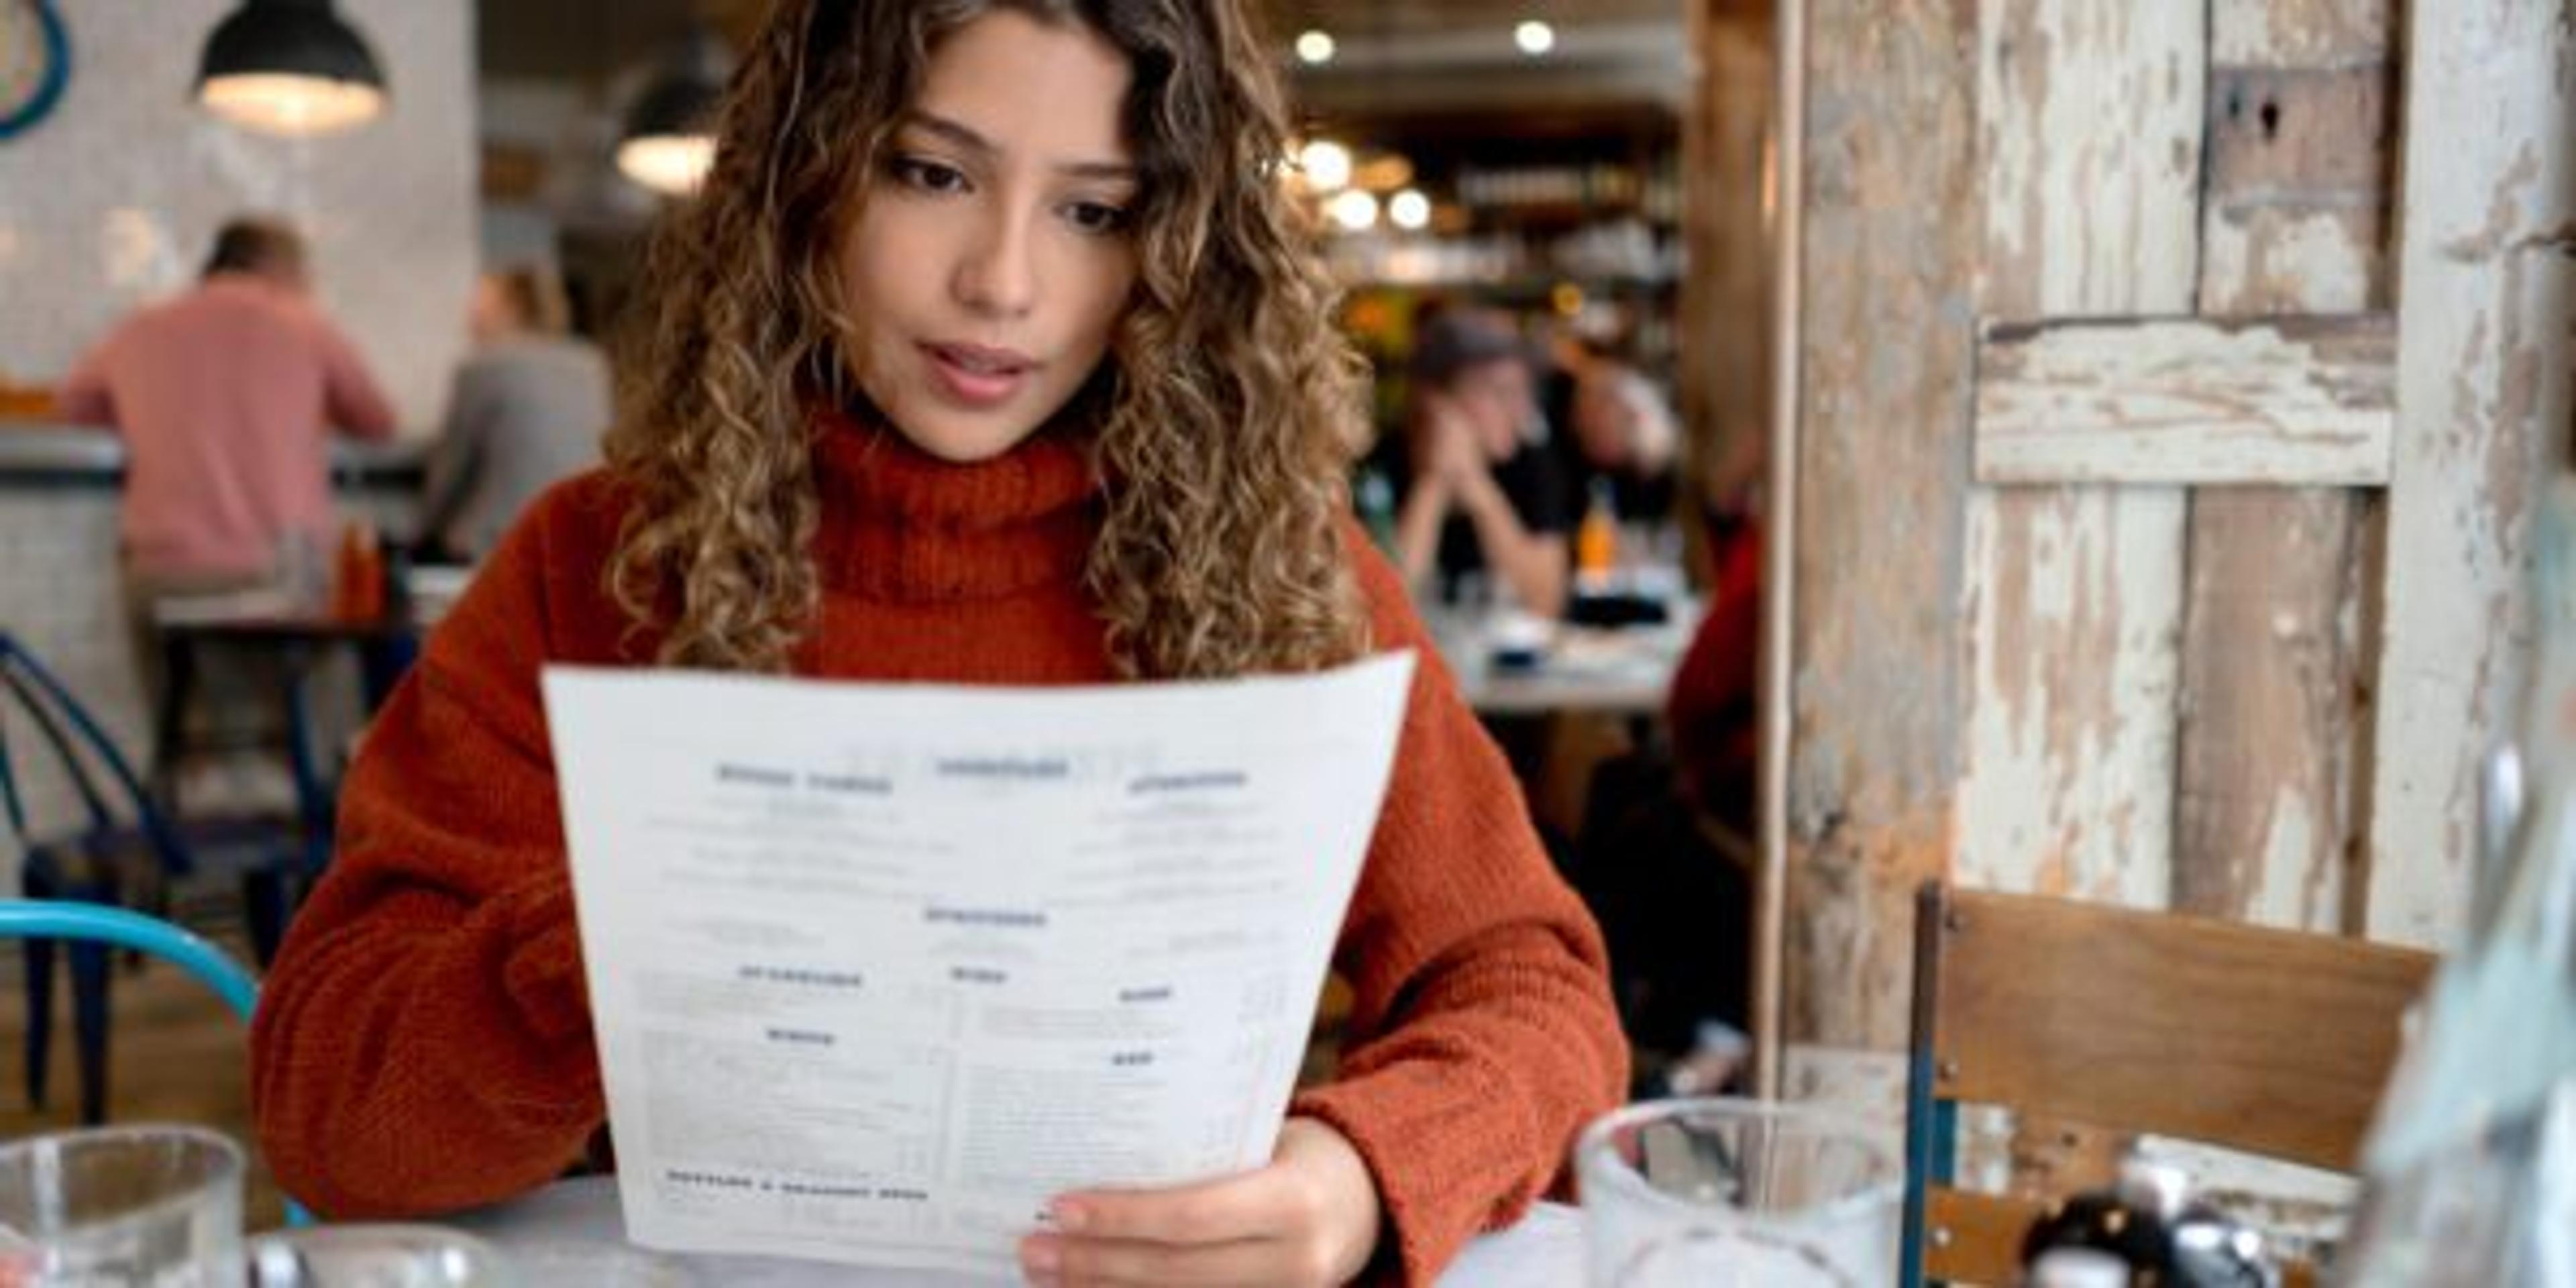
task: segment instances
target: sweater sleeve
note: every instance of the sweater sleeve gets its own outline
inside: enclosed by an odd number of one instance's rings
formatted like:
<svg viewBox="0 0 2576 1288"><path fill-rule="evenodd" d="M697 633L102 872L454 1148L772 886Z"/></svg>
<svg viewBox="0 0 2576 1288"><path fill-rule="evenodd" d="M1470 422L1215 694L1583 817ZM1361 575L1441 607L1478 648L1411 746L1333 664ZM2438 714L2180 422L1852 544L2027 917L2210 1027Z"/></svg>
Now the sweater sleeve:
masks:
<svg viewBox="0 0 2576 1288"><path fill-rule="evenodd" d="M1579 1126L1622 1100L1627 1084L1627 1050L1610 997L1603 944L1591 916L1552 870L1511 769L1463 701L1390 568L1361 537L1354 542L1380 648L1412 648L1420 654L1388 794L1335 959L1355 992L1348 1043L1337 1081L1297 1096L1290 1112L1325 1120L1353 1142L1375 1176L1388 1229L1378 1262L1381 1279L1427 1286L1475 1233L1509 1225L1557 1178Z"/></svg>
<svg viewBox="0 0 2576 1288"><path fill-rule="evenodd" d="M557 1177L606 1115L589 1023L553 773L537 686L539 665L548 654L545 512L566 508L539 503L496 552L428 642L422 660L370 726L343 791L335 860L296 919L264 987L252 1034L254 1115L264 1151L283 1189L325 1214L341 1218L427 1214L484 1204L526 1191Z"/></svg>

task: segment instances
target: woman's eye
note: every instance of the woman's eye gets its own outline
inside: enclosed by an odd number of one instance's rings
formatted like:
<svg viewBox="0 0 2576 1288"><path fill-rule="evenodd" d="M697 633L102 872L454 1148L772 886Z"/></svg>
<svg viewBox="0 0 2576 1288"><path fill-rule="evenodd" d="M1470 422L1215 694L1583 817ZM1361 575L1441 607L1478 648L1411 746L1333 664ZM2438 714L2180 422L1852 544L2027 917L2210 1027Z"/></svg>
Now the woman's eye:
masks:
<svg viewBox="0 0 2576 1288"><path fill-rule="evenodd" d="M1129 213L1124 207L1098 202L1073 202L1065 208L1066 219L1082 232L1104 234L1122 231L1128 223Z"/></svg>
<svg viewBox="0 0 2576 1288"><path fill-rule="evenodd" d="M893 167L896 178L905 185L918 190L935 193L961 192L966 186L966 176L955 168L935 161L910 157L898 157Z"/></svg>

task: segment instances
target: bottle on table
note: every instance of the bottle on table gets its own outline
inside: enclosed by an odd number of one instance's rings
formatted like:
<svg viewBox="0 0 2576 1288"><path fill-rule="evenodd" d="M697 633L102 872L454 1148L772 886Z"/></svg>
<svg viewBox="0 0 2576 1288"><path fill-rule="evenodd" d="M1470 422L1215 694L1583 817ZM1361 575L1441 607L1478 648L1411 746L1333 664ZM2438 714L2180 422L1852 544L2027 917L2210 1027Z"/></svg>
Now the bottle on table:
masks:
<svg viewBox="0 0 2576 1288"><path fill-rule="evenodd" d="M1579 585L1596 588L1605 583L1616 566L1619 519L1610 479L1598 477L1591 481L1586 508L1577 528L1575 546L1575 564Z"/></svg>

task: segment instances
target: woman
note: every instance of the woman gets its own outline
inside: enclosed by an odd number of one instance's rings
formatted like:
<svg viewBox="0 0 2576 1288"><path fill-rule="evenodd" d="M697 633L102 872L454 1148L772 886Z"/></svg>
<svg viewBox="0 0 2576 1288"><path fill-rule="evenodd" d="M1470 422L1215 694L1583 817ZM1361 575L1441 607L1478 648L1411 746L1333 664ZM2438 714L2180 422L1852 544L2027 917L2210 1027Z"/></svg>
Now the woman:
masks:
<svg viewBox="0 0 2576 1288"><path fill-rule="evenodd" d="M333 1215L419 1213L489 1203L545 1184L602 1124L603 1109L537 687L540 662L682 666L843 678L1033 685L1311 670L1384 647L1422 650L1390 792L1335 958L1357 995L1340 1078L1295 1099L1270 1166L1164 1191L1068 1193L1020 1247L1025 1271L1045 1283L1428 1282L1474 1231L1512 1218L1556 1176L1570 1132L1620 1094L1625 1065L1593 924L1547 866L1507 772L1433 657L1394 577L1347 519L1342 480L1357 427L1356 362L1326 324L1328 294L1274 182L1284 143L1268 56L1233 0L789 0L778 5L728 96L708 188L660 237L650 278L659 299L605 470L549 493L506 537L369 737L344 799L340 854L286 943L255 1030L255 1107L272 1165L287 1188Z"/></svg>

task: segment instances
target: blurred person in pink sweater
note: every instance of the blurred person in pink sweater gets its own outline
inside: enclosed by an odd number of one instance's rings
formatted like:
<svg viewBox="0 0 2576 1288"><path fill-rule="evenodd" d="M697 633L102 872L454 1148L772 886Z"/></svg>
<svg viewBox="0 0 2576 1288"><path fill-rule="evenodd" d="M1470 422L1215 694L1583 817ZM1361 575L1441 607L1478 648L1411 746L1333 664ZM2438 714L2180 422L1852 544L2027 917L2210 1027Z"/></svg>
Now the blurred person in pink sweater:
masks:
<svg viewBox="0 0 2576 1288"><path fill-rule="evenodd" d="M125 319L85 355L58 393L65 418L114 428L127 448L120 538L129 586L142 601L160 594L230 590L266 584L294 571L288 564L327 552L337 527L332 506L328 438L334 428L358 438L383 440L395 433L395 415L358 351L309 298L305 245L295 230L275 221L242 217L222 227L199 284Z"/></svg>

